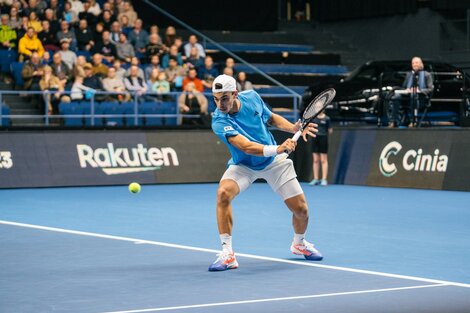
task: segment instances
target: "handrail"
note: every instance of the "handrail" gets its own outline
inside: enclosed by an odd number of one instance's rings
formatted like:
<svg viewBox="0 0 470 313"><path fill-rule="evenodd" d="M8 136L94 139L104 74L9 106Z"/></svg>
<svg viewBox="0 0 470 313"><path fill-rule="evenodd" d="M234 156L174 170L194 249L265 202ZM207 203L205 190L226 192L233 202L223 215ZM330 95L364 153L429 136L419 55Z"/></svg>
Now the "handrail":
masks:
<svg viewBox="0 0 470 313"><path fill-rule="evenodd" d="M211 43L221 50L228 54L232 57L245 64L253 70L280 87L284 89L288 92L300 98L301 100L301 95L296 92L283 84L269 75L262 71L245 60L229 50L224 47L210 38L179 19L153 3L148 0L142 0L147 4L155 9L170 19L189 30L198 36L203 38Z"/></svg>
<svg viewBox="0 0 470 313"><path fill-rule="evenodd" d="M9 114L3 114L2 107L5 103L4 98L5 95L17 95L21 94L30 95L40 95L44 97L51 95L55 92L33 91L27 91L19 90L15 91L9 90L0 90L0 127L3 127L3 118L15 119L44 118L44 126L50 126L50 119L69 117L74 117L91 118L91 126L95 126L95 118L133 117L133 126L139 125L139 118L146 117L150 118L157 117L176 118L178 122L183 118L198 118L199 115L184 114L179 111L178 99L182 92L159 93L153 92L140 93L138 92L124 92L132 96L131 100L124 103L134 103L131 114L97 114L96 109L101 102L109 103L114 101L110 99L96 101L96 95L103 95L110 96L123 94L123 92L115 92L97 91L93 93L90 99L85 99L85 95L82 99L73 99L69 102L90 102L90 114L83 113L77 114L59 114L49 115L47 105L45 105L43 114ZM175 113L170 113L152 114L146 113L144 114L139 111L139 105L144 102L148 103L152 102L159 103L167 103L172 102L175 106ZM293 120L297 120L299 116L299 100L296 96L289 94L282 94L260 93L261 98L288 98L293 100L290 106L287 105L284 107L292 111L291 115ZM203 95L209 97L208 102L211 102L210 97L213 94L209 92L204 92ZM63 91L60 95L71 95L72 91ZM117 106L122 103L116 101ZM272 111L276 111L275 107Z"/></svg>

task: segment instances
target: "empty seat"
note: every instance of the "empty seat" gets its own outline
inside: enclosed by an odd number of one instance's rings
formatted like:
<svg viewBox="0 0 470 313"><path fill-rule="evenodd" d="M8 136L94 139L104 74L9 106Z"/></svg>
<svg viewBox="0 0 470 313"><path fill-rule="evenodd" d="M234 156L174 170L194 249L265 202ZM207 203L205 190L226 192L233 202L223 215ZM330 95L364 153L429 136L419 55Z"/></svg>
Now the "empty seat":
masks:
<svg viewBox="0 0 470 313"><path fill-rule="evenodd" d="M63 115L64 126L80 127L83 126L83 110L79 102L63 102L59 104L59 113Z"/></svg>
<svg viewBox="0 0 470 313"><path fill-rule="evenodd" d="M136 125L135 114L135 103L133 102L126 102L121 104L123 110L124 116L125 125L128 126L142 126L143 124L143 117L137 117L137 123ZM137 114L142 114L140 107L140 104L137 104Z"/></svg>
<svg viewBox="0 0 470 313"><path fill-rule="evenodd" d="M2 118L1 119L1 127L9 127L11 124L10 118L9 117L5 117L5 115L9 115L10 114L10 110L4 103L1 107Z"/></svg>
<svg viewBox="0 0 470 313"><path fill-rule="evenodd" d="M145 118L145 125L150 126L160 126L164 125L164 120L163 118L164 110L161 102L144 102L140 104L142 111L142 113L146 115ZM161 116L147 116L150 115L157 115L155 114L163 115Z"/></svg>
<svg viewBox="0 0 470 313"><path fill-rule="evenodd" d="M84 118L84 122L85 126L103 126L103 117L89 117L85 116ZM87 101L85 101L80 103L84 115L91 115L92 111L91 108L92 110L91 102ZM94 115L99 115L104 114L103 109L97 102L94 102L94 106L93 111Z"/></svg>
<svg viewBox="0 0 470 313"><path fill-rule="evenodd" d="M22 71L24 64L23 62L12 62L10 66L11 72L13 76L15 84L15 85L17 88L21 88L24 86L24 82L22 76Z"/></svg>
<svg viewBox="0 0 470 313"><path fill-rule="evenodd" d="M120 127L124 126L124 121L123 117L124 111L121 105L117 102L103 102L99 105L102 110L103 114L108 115L115 115L117 116L105 117L104 120L104 124L107 126L115 126Z"/></svg>

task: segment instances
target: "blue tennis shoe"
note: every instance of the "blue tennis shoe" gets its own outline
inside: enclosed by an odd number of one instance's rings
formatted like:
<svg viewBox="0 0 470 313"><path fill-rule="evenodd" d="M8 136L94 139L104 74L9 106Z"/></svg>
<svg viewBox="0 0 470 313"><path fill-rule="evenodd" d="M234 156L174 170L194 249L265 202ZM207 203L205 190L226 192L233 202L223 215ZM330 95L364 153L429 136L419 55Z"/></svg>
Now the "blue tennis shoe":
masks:
<svg viewBox="0 0 470 313"><path fill-rule="evenodd" d="M218 254L218 258L209 266L208 270L211 271L223 271L231 269L234 269L238 267L238 263L237 261L234 253L222 252Z"/></svg>
<svg viewBox="0 0 470 313"><path fill-rule="evenodd" d="M305 240L300 244L296 244L292 243L291 248L290 247L291 252L297 255L303 255L307 260L320 261L324 258L323 257L321 253L314 247L315 246Z"/></svg>

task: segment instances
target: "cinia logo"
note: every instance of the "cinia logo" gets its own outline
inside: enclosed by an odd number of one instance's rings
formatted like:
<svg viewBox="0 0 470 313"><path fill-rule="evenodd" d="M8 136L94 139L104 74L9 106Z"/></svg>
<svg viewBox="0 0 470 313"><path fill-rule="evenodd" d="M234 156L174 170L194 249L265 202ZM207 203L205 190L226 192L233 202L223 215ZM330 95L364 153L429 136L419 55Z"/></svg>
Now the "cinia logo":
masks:
<svg viewBox="0 0 470 313"><path fill-rule="evenodd" d="M158 148L152 147L147 149L143 144L139 144L134 148L115 148L113 143L107 143L107 147L94 149L88 145L82 144L76 145L80 164L83 169L89 167L100 168L108 175L139 172L159 169L163 166L179 166L179 162L177 154L174 149L169 147Z"/></svg>
<svg viewBox="0 0 470 313"><path fill-rule="evenodd" d="M435 148L432 154L425 153L422 148L418 148L417 150L411 149L399 155L404 155L401 159L402 168L406 171L425 172L446 172L448 164L448 156L440 153L439 149ZM402 145L396 141L392 141L385 146L380 154L379 167L382 174L387 177L395 175L398 171L397 166L389 158L393 155L398 155L402 149Z"/></svg>

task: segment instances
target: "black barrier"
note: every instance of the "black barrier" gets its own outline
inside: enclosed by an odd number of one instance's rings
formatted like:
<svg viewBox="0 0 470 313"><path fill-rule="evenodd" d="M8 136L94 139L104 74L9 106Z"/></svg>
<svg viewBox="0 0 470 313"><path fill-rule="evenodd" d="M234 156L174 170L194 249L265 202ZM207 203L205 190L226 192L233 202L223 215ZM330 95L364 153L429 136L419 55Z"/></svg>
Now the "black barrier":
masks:
<svg viewBox="0 0 470 313"><path fill-rule="evenodd" d="M470 130L445 130L413 129L411 130L338 130L331 136L330 153L329 157L331 169L329 179L332 183L377 186L455 190L470 191Z"/></svg>
<svg viewBox="0 0 470 313"><path fill-rule="evenodd" d="M212 132L208 131L109 131L105 132L99 131L16 132L0 133L0 188L64 186L84 186L126 184L135 181L145 184L152 183L217 182L225 169L229 155L227 149Z"/></svg>

